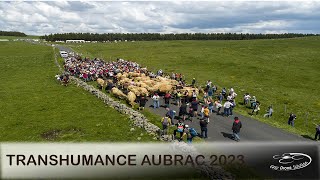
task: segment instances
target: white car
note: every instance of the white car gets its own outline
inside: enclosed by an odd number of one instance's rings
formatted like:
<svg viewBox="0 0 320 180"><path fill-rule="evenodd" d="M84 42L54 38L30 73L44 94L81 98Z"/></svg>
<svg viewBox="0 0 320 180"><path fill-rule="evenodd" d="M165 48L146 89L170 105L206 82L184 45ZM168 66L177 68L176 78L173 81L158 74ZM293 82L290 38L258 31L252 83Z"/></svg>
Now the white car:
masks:
<svg viewBox="0 0 320 180"><path fill-rule="evenodd" d="M66 58L68 57L68 53L65 51L60 51L60 53L61 57Z"/></svg>

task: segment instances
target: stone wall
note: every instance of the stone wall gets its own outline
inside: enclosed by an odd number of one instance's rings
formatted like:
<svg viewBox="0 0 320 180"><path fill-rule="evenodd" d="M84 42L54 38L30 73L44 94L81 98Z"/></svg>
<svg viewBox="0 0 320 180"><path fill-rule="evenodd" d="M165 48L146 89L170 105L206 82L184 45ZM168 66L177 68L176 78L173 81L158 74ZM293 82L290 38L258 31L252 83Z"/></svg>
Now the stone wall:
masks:
<svg viewBox="0 0 320 180"><path fill-rule="evenodd" d="M81 80L72 76L70 76L70 80L79 87L80 87L94 95L98 98L102 100L104 103L113 108L122 114L124 114L128 115L131 120L133 121L133 125L140 128L144 128L147 132L148 133L152 135L159 135L160 131L159 127L149 122L147 118L142 114L139 112L134 110L126 105L121 103L122 102L117 101L110 97L106 94L92 86ZM171 138L163 137L162 135L161 139L167 141Z"/></svg>

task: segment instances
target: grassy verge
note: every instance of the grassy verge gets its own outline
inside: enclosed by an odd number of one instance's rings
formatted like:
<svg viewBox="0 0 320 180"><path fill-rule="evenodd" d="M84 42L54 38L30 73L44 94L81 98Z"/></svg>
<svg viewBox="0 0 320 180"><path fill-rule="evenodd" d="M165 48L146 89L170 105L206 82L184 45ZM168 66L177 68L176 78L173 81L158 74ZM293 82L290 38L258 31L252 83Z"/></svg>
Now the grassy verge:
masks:
<svg viewBox="0 0 320 180"><path fill-rule="evenodd" d="M319 37L269 40L229 41L165 41L143 42L101 43L94 44L68 45L84 55L92 57L94 56L101 57L107 60L111 59L122 58L138 62L152 70L162 69L167 72L174 72L183 73L190 84L192 77L196 77L198 84L204 84L207 79L211 80L220 87L234 87L238 94L236 111L244 115L249 116L250 109L240 104L244 93L248 92L252 95L255 95L262 104L260 114L253 117L256 119L287 131L308 137L312 137L314 132L314 127L313 123L319 123L320 115L320 97L315 95L315 91L319 88L320 64L317 62L320 55ZM287 126L287 120L290 112L294 112L298 117L294 128ZM272 104L275 112L273 117L269 119L263 118L266 108Z"/></svg>
<svg viewBox="0 0 320 180"><path fill-rule="evenodd" d="M138 141L136 137L141 137L141 141L153 141L152 137L146 134L144 130L137 128L133 131L130 131L131 123L126 115L122 115L112 108L105 106L103 102L99 100L87 92L73 85L65 87L56 82L54 77L58 70L54 63L53 56L53 52L51 47L37 45L21 42L2 42L0 48L1 70L0 74L2 78L0 89L0 110L1 114L0 141L17 141L40 142L52 141L99 142L103 141L112 142Z"/></svg>

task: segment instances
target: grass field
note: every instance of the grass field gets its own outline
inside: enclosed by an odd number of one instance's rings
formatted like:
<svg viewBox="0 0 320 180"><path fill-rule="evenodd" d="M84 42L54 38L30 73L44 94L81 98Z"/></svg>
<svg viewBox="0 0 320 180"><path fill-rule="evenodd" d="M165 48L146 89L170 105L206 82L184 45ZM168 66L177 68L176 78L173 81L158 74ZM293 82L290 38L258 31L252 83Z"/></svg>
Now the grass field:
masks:
<svg viewBox="0 0 320 180"><path fill-rule="evenodd" d="M85 56L96 57L101 57L107 60L119 58L135 61L145 66L152 70L162 69L167 72L174 72L183 73L189 83L194 76L200 85L204 85L205 81L210 79L215 84L220 87L234 87L238 94L236 111L248 116L249 108L239 104L242 100L243 93L249 92L251 95L255 95L262 104L260 114L253 117L259 120L294 133L302 135L309 138L314 135L314 123L319 123L320 117L320 98L316 93L320 86L320 64L318 58L320 55L319 37L312 37L308 38L299 38L289 39L267 40L225 41L166 41L138 42L106 43L74 45L68 45ZM297 116L297 118L294 129L286 124L290 112L294 112ZM272 104L275 112L273 117L269 119L262 117L267 107Z"/></svg>
<svg viewBox="0 0 320 180"><path fill-rule="evenodd" d="M39 36L35 36L29 35L24 37L16 36L0 36L0 39L6 39L10 40L19 39L39 39Z"/></svg>
<svg viewBox="0 0 320 180"><path fill-rule="evenodd" d="M131 124L126 116L122 115L115 110L105 106L103 102L80 88L73 85L66 87L60 85L54 77L58 70L54 63L52 48L23 42L0 42L0 58L1 62L0 67L1 84L0 89L0 124L0 141L22 141L26 142L65 141L85 142L126 141L138 141L136 137L140 136L142 141L153 141L152 137L146 134L144 130L137 128L134 131L130 132Z"/></svg>

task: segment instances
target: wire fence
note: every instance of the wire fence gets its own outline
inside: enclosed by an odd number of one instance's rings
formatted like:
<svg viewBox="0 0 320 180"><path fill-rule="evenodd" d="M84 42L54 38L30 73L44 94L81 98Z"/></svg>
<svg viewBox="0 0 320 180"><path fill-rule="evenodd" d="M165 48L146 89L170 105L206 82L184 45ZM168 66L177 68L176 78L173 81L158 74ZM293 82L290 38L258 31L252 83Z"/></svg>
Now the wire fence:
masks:
<svg viewBox="0 0 320 180"><path fill-rule="evenodd" d="M272 104L272 107L274 111L272 117L273 121L279 125L287 125L289 126L288 122L290 114L292 113L296 115L296 120L294 121L294 125L300 133L303 133L302 136L309 136L309 138L313 138L315 137L310 137L315 131L317 125L320 125L320 111L313 111L306 109L303 106L300 108L298 110L296 106L294 106L286 104ZM267 108L265 108L269 106L263 106L262 108L261 106L260 116L262 116L267 113Z"/></svg>
<svg viewBox="0 0 320 180"><path fill-rule="evenodd" d="M301 111L295 112L290 109L290 106L285 104L283 108L284 108L284 113L282 114L289 117L289 114L292 113L296 114L297 115L297 119L299 119L299 122L305 127L303 128L310 129L307 127L314 126L315 126L319 124L320 122L320 110L319 112L309 111L307 110L305 111L304 112L302 107Z"/></svg>

